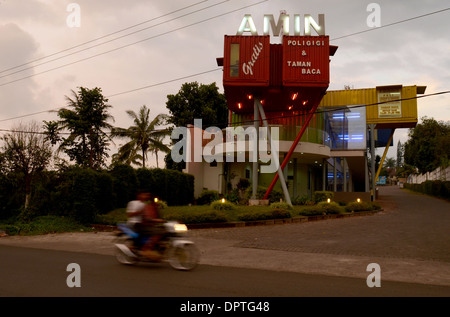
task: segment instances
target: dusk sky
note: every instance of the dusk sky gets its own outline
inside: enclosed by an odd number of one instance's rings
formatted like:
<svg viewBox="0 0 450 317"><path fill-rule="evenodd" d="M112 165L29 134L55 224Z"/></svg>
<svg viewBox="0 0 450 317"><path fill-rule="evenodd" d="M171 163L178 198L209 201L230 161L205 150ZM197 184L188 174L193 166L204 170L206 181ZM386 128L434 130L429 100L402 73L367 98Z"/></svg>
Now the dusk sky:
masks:
<svg viewBox="0 0 450 317"><path fill-rule="evenodd" d="M131 0L127 1L107 0L0 0L0 129L8 130L20 123L57 119L57 114L50 112L66 105L65 97L80 86L89 88L100 87L109 101L115 126L127 127L133 124L124 111L131 110L137 111L143 104L150 108L152 118L160 113L167 113L166 104L168 94L176 94L183 83L196 81L205 84L216 82L222 93L222 69L216 65L216 58L223 56L224 35L235 35L244 14L252 14L258 32L263 33L263 14L273 14L277 20L281 9L290 14L310 14L315 20L319 14L325 14L325 29L330 38L330 44L339 46L335 56L331 57L329 90L341 90L347 85L355 89L397 84L427 86L426 95L450 90L450 3L443 0L362 1L358 0L333 1L329 0L308 1L216 0L167 0L163 1ZM418 117L428 116L440 121L450 121L450 93L418 99ZM379 4L381 27L368 27L367 20L369 14L367 8L370 3ZM67 12L70 3L78 4L80 26L69 25L67 18L76 11ZM394 137L394 145L407 140L408 129L398 129ZM395 146L387 156L395 157ZM273 43L280 38L272 38Z"/></svg>

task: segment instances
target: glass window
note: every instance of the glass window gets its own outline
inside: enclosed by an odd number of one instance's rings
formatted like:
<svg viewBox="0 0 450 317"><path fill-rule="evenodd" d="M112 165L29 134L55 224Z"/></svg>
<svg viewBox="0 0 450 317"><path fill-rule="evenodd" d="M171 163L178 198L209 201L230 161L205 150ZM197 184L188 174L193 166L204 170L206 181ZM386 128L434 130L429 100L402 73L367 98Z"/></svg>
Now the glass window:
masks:
<svg viewBox="0 0 450 317"><path fill-rule="evenodd" d="M346 107L340 107L335 110L327 109L326 116L326 127L332 149L347 150L366 149L366 110L364 106L348 106Z"/></svg>
<svg viewBox="0 0 450 317"><path fill-rule="evenodd" d="M239 55L240 48L240 44L236 43L232 43L231 45L230 43L230 77L239 77L239 59L240 53Z"/></svg>

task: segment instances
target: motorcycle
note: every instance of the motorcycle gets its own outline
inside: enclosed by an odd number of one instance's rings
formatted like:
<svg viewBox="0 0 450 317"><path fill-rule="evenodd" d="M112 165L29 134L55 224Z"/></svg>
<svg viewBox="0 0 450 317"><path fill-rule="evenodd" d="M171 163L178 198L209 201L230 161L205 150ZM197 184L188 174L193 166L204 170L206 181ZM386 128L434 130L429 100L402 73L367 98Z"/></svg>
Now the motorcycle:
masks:
<svg viewBox="0 0 450 317"><path fill-rule="evenodd" d="M199 251L194 242L186 238L188 229L186 225L173 221L163 222L164 234L153 250L161 255L160 259L151 259L141 255L138 247L144 245L146 241L149 237L140 236L137 232L134 231L124 223L119 223L117 226L118 231L117 236L117 240L115 244L116 248L116 258L120 263L128 265L133 265L139 262L156 262L167 261L173 269L188 271L194 269L197 265L199 261Z"/></svg>

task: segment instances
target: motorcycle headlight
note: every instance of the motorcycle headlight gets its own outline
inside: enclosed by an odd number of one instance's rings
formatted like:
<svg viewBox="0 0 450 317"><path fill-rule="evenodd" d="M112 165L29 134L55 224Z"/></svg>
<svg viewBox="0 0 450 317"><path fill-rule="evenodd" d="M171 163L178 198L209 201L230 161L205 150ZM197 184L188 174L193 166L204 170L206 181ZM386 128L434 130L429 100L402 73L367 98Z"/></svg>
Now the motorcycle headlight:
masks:
<svg viewBox="0 0 450 317"><path fill-rule="evenodd" d="M174 226L174 230L177 232L181 233L183 232L187 232L188 230L187 226L184 224L175 224Z"/></svg>

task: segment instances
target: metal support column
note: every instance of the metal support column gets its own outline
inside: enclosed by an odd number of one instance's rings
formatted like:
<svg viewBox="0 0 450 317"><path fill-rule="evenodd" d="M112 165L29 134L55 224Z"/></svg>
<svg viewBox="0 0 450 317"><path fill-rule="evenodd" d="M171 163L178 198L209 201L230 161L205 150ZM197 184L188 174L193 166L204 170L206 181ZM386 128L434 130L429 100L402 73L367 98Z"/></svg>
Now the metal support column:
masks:
<svg viewBox="0 0 450 317"><path fill-rule="evenodd" d="M334 192L337 192L337 169L336 167L337 161L335 156L333 159L333 189Z"/></svg>
<svg viewBox="0 0 450 317"><path fill-rule="evenodd" d="M282 168L279 163L279 156L278 158L279 153L274 153L277 152L272 149L271 153L272 155L272 159L275 163L278 168L277 170L277 174L280 179L280 182L282 187L286 202L291 205L292 205L289 193L284 176L284 174ZM268 140L271 142L272 139L269 126L266 119L265 113L261 104L258 99L259 116L260 115L261 116L263 123L263 125L267 128L267 132ZM255 106L256 104L256 98L255 100ZM264 197L265 200L268 197Z"/></svg>
<svg viewBox="0 0 450 317"><path fill-rule="evenodd" d="M376 171L375 170L375 124L369 124L371 141L370 152L371 150L371 174L372 178L371 199L373 201L375 201L375 188L376 184L375 175Z"/></svg>
<svg viewBox="0 0 450 317"><path fill-rule="evenodd" d="M326 189L327 173L327 161L324 159L322 159L322 191L325 191Z"/></svg>
<svg viewBox="0 0 450 317"><path fill-rule="evenodd" d="M388 142L386 146L377 171L375 179L377 180L381 171L383 164L389 148L392 141L395 130L396 129L392 129Z"/></svg>
<svg viewBox="0 0 450 317"><path fill-rule="evenodd" d="M254 100L254 125L256 132L253 151L257 151L255 152L258 153L258 149L259 127L259 116L258 105L259 101L257 97ZM253 167L252 165L253 170L252 175L252 199L256 199L257 195L258 181L258 159L257 159L253 161ZM258 155L255 156L258 157Z"/></svg>
<svg viewBox="0 0 450 317"><path fill-rule="evenodd" d="M283 170L289 161L290 158L299 142L310 122L313 116L316 111L319 104L317 103L316 105L311 108L307 117L300 131L293 142L288 152L281 165L281 170ZM269 195L276 183L280 175L277 173L268 188L265 194L264 199L267 199Z"/></svg>
<svg viewBox="0 0 450 317"><path fill-rule="evenodd" d="M342 162L343 176L343 192L347 192L347 164L346 159L345 157L341 157Z"/></svg>

